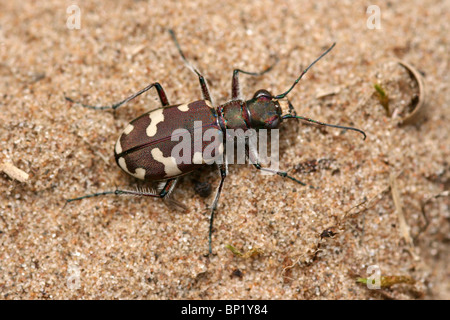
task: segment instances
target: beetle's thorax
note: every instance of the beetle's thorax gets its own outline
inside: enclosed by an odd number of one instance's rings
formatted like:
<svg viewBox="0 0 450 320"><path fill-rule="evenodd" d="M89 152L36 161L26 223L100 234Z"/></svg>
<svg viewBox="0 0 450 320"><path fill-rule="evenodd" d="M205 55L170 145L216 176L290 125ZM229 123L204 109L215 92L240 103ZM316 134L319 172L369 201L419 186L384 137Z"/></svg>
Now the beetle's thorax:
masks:
<svg viewBox="0 0 450 320"><path fill-rule="evenodd" d="M245 131L251 127L251 121L250 114L246 105L246 102L242 100L233 100L221 105L217 107L219 122L222 130L229 129L241 129Z"/></svg>

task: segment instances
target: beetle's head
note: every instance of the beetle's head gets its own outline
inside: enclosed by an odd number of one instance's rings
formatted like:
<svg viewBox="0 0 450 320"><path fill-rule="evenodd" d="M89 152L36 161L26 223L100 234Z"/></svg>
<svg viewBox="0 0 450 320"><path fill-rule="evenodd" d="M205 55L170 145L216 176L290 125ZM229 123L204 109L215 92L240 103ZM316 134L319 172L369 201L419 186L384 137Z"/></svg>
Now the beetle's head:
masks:
<svg viewBox="0 0 450 320"><path fill-rule="evenodd" d="M282 111L278 100L274 99L270 92L266 90L262 89L257 91L254 95L252 99L246 101L247 108L250 116L251 127L257 129L273 129L277 128L281 122Z"/></svg>
<svg viewBox="0 0 450 320"><path fill-rule="evenodd" d="M366 139L366 134L361 130L356 128L338 125L328 124L293 114L292 112L294 109L292 105L286 97L311 67L331 50L336 45L334 44L329 48L304 70L287 91L283 93L273 96L269 91L262 89L257 91L254 95L252 99L246 101L246 103L250 118L250 124L252 128L259 129L273 129L278 128L281 122L285 119L299 119L313 123L326 126L356 131L362 134ZM283 115L281 105L280 107L280 102L287 102L289 109L289 113Z"/></svg>
<svg viewBox="0 0 450 320"><path fill-rule="evenodd" d="M296 85L307 71L319 60L333 48L335 44L334 44L326 51L307 68L302 73L288 90L281 94L274 96L268 91L264 89L258 90L251 99L246 101L246 103L250 118L250 124L252 128L259 129L273 129L278 128L282 120L290 117L290 114L286 115L282 115L282 110L280 104L280 100L287 100L285 98ZM293 109L288 100L290 110Z"/></svg>

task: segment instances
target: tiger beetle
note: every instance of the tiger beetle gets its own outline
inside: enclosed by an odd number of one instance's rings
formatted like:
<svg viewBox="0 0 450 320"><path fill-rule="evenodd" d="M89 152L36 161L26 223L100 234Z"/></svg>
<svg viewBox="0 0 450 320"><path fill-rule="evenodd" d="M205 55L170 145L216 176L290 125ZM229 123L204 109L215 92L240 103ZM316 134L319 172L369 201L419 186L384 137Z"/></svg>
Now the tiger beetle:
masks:
<svg viewBox="0 0 450 320"><path fill-rule="evenodd" d="M172 150L178 141L171 141L171 136L174 130L180 129L194 130L194 121L202 121L202 132L208 129L214 129L222 135L229 129L255 130L264 129L277 129L284 119L298 119L319 125L356 131L362 134L366 138L364 131L352 127L329 124L296 115L292 105L286 98L289 108L289 113L283 115L280 100L285 98L313 65L333 49L335 43L324 52L304 70L287 91L277 95L272 95L269 91L262 89L257 91L250 100L241 100L239 78L240 73L252 76L260 76L271 70L274 64L261 72L250 72L239 69L234 69L232 77L231 94L231 100L214 108L206 80L199 71L187 60L172 29L168 31L185 65L198 76L202 93L204 99L188 103L171 105L162 86L157 82L151 84L120 102L107 106L93 106L80 103L83 107L99 110L116 109L154 87L157 91L162 107L147 112L130 122L125 128L116 143L114 153L116 162L120 168L128 174L139 179L149 181L162 181L157 191L145 190L116 190L90 194L66 200L70 202L110 194L144 196L167 199L173 190L180 176L187 174L207 164L194 161L187 163L181 163L172 157ZM210 255L212 252L212 236L214 215L228 170L228 165L226 161L217 165L220 173L220 180L210 210L208 245ZM262 167L258 158L250 152L247 147L245 151L252 164L256 169L272 173L291 180L302 185L306 185L285 172ZM72 98L65 97L68 102L76 103ZM182 204L172 201L176 205L184 208ZM191 152L190 157L194 159L196 155ZM220 152L224 152L223 143Z"/></svg>

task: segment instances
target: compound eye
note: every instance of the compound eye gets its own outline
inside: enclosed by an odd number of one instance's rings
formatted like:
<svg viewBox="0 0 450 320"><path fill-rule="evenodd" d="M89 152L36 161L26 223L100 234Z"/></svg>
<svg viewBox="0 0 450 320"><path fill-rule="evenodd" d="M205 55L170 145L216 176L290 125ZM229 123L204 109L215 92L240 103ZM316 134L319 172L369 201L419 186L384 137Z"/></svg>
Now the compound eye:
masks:
<svg viewBox="0 0 450 320"><path fill-rule="evenodd" d="M256 99L261 100L265 100L267 101L272 100L273 97L272 97L271 93L264 89L260 89L262 90L259 90L255 93L253 98Z"/></svg>
<svg viewBox="0 0 450 320"><path fill-rule="evenodd" d="M278 128L280 124L280 118L277 116L275 116L270 119L270 120L266 125L267 128L270 129Z"/></svg>

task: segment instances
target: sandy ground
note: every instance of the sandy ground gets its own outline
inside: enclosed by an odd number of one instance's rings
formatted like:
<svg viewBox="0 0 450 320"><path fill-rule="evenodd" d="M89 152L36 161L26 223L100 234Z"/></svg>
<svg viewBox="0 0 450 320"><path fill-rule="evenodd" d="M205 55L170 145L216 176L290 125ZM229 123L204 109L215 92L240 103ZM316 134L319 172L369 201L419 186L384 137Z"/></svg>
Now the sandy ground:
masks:
<svg viewBox="0 0 450 320"><path fill-rule="evenodd" d="M308 1L194 1L165 1L79 2L81 29L70 29L72 1L2 1L0 13L0 163L8 163L23 171L15 174L8 164L0 175L0 293L2 299L413 299L449 299L449 212L450 160L449 109L449 1L423 1L379 2L335 1L319 3ZM288 121L280 128L280 167L316 188L312 190L276 176L262 175L249 165L231 165L218 209L213 236L213 255L206 256L211 197L202 199L194 190L196 180L218 185L217 170L208 167L183 178L172 196L190 208L186 213L171 209L158 199L106 196L63 205L66 199L89 193L121 188L152 187L124 174L114 162L113 147L121 131L131 119L159 105L156 93L152 91L114 112L90 110L65 101L64 94L97 106L116 102L157 80L163 85L172 104L202 99L197 78L182 62L166 29L173 27L188 58L206 75L216 105L229 100L233 67L257 72L280 60L271 72L261 77L240 76L244 96L250 98L257 89L266 88L277 94L286 90L305 66L336 40L335 50L319 62L289 96L298 114L326 122L354 126L368 133L366 142L355 132L324 128ZM407 61L423 74L427 89L425 112L413 125L399 126L400 119L417 100L417 82L394 59ZM405 276L389 288L370 290L355 279L373 275L376 269L384 276ZM372 4L380 6L380 29L373 29L367 9ZM373 86L378 82L389 96L390 115L382 106ZM231 245L243 254L239 256L225 246Z"/></svg>

